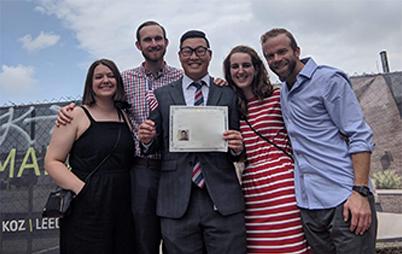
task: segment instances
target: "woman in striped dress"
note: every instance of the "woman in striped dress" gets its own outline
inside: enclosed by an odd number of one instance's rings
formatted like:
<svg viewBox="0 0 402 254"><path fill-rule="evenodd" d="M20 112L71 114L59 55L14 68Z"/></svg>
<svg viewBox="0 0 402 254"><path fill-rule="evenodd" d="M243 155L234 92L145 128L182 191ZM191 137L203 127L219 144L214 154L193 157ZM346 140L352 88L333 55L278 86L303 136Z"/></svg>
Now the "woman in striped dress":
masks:
<svg viewBox="0 0 402 254"><path fill-rule="evenodd" d="M296 205L294 189L293 162L290 155L291 151L287 134L281 114L279 89L273 88L268 79L268 74L261 60L255 50L246 46L237 46L231 50L224 62L225 77L230 86L234 87L237 92L242 119L240 124L241 132L243 136L247 157L245 170L242 175L242 187L246 203L246 221L248 253L309 253L302 227L299 210Z"/></svg>

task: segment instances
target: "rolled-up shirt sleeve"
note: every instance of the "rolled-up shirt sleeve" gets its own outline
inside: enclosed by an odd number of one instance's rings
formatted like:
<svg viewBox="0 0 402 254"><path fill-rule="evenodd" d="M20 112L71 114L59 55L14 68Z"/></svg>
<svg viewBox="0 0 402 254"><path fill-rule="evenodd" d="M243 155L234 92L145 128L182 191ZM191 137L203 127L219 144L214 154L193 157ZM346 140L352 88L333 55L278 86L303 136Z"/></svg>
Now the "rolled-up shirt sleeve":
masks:
<svg viewBox="0 0 402 254"><path fill-rule="evenodd" d="M349 148L348 149L349 154L361 152L371 152L374 147L372 130L365 120L361 107L351 86L349 79L342 73L337 72L329 77L327 90L324 93L324 103L331 118L339 129L341 133L345 135L348 139Z"/></svg>

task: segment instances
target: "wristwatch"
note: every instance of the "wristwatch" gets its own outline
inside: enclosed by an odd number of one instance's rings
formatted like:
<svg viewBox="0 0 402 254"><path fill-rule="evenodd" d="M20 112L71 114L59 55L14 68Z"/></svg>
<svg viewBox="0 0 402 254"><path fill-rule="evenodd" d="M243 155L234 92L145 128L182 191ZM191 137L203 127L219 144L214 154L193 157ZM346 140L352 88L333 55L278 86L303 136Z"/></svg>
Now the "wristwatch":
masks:
<svg viewBox="0 0 402 254"><path fill-rule="evenodd" d="M370 189L366 186L362 185L354 185L352 188L352 190L357 192L358 193L362 196L365 197L369 197L367 196L371 194L371 193Z"/></svg>

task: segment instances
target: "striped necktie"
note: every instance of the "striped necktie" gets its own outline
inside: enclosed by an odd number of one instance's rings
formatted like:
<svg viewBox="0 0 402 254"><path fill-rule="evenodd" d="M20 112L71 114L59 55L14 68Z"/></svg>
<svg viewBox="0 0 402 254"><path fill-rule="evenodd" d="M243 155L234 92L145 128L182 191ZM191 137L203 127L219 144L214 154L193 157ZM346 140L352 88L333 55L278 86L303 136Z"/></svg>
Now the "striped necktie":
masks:
<svg viewBox="0 0 402 254"><path fill-rule="evenodd" d="M192 180L199 188L203 188L205 183L205 179L204 179L200 162L196 158L196 162L193 167L192 174ZM203 81L199 82L194 82L190 85L195 87L196 89L194 96L194 106L200 106L204 105L204 98L202 92L202 86L204 85Z"/></svg>
<svg viewBox="0 0 402 254"><path fill-rule="evenodd" d="M197 89L196 90L194 96L194 106L200 106L204 105L204 98L202 92L203 81L199 82L194 82L190 85L193 86Z"/></svg>

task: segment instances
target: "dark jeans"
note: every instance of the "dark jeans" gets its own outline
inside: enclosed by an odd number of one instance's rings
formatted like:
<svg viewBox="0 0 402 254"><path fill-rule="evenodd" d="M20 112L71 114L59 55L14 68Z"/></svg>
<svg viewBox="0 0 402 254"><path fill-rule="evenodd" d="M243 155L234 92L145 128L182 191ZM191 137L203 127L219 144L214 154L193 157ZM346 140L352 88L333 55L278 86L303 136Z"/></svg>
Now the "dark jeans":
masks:
<svg viewBox="0 0 402 254"><path fill-rule="evenodd" d="M131 174L131 185L132 209L134 224L134 240L136 249L136 253L145 254L159 254L159 250L161 239L160 219L156 214L156 204L159 180L160 176L160 160L146 159L136 158L133 166L130 172Z"/></svg>
<svg viewBox="0 0 402 254"><path fill-rule="evenodd" d="M305 235L309 245L312 249L314 254L376 254L375 246L377 227L377 220L373 195L368 196L372 214L372 223L369 229L362 235L357 235L349 230L350 224L350 219L345 222L343 218L343 210L344 202L335 208L328 209L310 210L301 208L301 214Z"/></svg>

